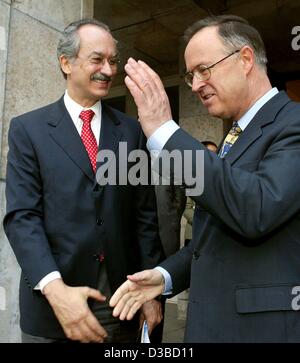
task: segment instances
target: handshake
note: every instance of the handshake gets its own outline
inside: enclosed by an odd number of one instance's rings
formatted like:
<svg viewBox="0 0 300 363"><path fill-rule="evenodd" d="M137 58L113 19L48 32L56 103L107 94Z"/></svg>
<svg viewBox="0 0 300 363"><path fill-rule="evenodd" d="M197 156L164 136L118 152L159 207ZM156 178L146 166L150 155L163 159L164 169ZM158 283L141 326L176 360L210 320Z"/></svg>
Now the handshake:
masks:
<svg viewBox="0 0 300 363"><path fill-rule="evenodd" d="M120 320L131 320L143 304L155 298L163 293L165 284L163 276L160 271L153 269L151 270L146 270L127 276L128 280L119 287L110 299L109 305L113 308L113 317L119 317Z"/></svg>
<svg viewBox="0 0 300 363"><path fill-rule="evenodd" d="M105 329L97 319L89 308L87 302L88 298L96 299L100 302L104 302L106 298L98 290L87 287L75 287L67 286L61 279L57 279L47 284L43 291L64 331L67 338L85 343L92 342L104 342L108 335ZM155 269L150 270L146 270L128 276L128 280L119 287L111 298L109 304L113 309L113 316L117 317L121 320L131 320L134 316L136 312L140 309L140 327L146 320L150 335L154 327L161 322L162 318L161 304L153 299L161 294L164 290L164 279L161 273Z"/></svg>

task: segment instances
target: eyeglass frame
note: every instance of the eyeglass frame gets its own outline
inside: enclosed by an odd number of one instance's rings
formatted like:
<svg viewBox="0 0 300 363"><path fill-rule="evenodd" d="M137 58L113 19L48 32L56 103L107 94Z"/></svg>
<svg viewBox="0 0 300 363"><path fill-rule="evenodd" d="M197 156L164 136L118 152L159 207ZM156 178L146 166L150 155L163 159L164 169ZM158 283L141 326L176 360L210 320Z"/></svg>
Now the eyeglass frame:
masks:
<svg viewBox="0 0 300 363"><path fill-rule="evenodd" d="M192 87L193 83L194 76L203 81L207 81L210 79L211 75L211 69L217 65L231 56L241 51L242 47L241 49L235 51L226 56L214 63L208 66L202 65L200 64L195 67L194 67L193 71L186 72L184 76L184 79L186 83L189 87ZM201 78L195 74L194 73L195 70L200 67L202 67L202 71L208 71L209 73L208 77L202 78ZM187 80L188 75L189 76L190 76L192 75L191 83L189 80ZM200 74L202 73L200 72L199 72Z"/></svg>
<svg viewBox="0 0 300 363"><path fill-rule="evenodd" d="M117 66L116 67L121 63L118 52L114 57L108 59L103 56L100 52L92 52L88 57L84 59L85 58L79 57L77 54L76 59L80 59L84 61L87 61L92 64L101 64L103 67L103 64L104 66L106 59L111 67Z"/></svg>

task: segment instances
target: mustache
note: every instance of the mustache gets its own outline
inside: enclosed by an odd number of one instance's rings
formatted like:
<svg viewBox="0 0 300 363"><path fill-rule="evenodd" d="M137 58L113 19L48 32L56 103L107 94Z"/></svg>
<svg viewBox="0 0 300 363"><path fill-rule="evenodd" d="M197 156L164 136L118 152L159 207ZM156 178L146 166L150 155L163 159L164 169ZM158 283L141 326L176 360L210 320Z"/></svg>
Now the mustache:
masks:
<svg viewBox="0 0 300 363"><path fill-rule="evenodd" d="M111 77L101 73L95 73L95 74L91 76L91 80L96 81L105 81L109 82L113 79Z"/></svg>

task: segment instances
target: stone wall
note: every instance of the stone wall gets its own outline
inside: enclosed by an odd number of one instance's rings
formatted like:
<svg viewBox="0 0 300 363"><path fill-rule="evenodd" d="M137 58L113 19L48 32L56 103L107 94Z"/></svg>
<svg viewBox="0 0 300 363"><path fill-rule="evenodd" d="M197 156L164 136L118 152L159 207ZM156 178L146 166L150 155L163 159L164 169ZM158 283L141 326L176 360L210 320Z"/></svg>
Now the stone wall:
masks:
<svg viewBox="0 0 300 363"><path fill-rule="evenodd" d="M4 196L5 184L5 167L8 148L7 141L7 134L11 118L52 102L56 100L63 94L65 87L64 80L60 72L56 56L56 47L60 32L70 22L81 18L93 16L94 5L92 0L0 0L0 135L1 164L0 171L0 220L2 221L5 211L5 200ZM18 283L20 270L5 235L1 222L0 231L0 342L20 342L18 302Z"/></svg>

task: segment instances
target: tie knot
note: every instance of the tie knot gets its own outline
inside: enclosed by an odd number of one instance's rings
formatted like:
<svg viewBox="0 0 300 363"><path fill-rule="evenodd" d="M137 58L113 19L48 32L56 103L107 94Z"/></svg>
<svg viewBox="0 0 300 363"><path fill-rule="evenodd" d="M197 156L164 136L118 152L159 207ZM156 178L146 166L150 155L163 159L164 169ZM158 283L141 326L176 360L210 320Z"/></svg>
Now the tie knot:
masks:
<svg viewBox="0 0 300 363"><path fill-rule="evenodd" d="M81 118L84 123L86 122L90 123L93 118L94 114L95 114L93 110L89 109L88 110L84 110L81 112L79 117Z"/></svg>
<svg viewBox="0 0 300 363"><path fill-rule="evenodd" d="M236 141L238 139L239 135L242 131L237 122L234 122L232 126L232 127L227 135L219 152L219 154L220 158L224 158L229 151L232 146Z"/></svg>

